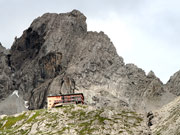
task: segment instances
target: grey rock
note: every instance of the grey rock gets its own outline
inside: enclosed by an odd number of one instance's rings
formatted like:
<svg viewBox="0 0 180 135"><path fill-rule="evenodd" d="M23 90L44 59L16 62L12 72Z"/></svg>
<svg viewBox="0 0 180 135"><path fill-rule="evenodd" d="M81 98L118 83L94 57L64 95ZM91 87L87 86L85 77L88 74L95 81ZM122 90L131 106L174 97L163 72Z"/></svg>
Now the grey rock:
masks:
<svg viewBox="0 0 180 135"><path fill-rule="evenodd" d="M11 70L11 62L9 60L9 54L8 50L1 45L1 42L0 44L0 101L1 101L5 98L12 92L13 88L13 82L11 78L12 71Z"/></svg>
<svg viewBox="0 0 180 135"><path fill-rule="evenodd" d="M173 94L177 96L180 96L180 71L176 72L173 76L172 75L166 85L166 89Z"/></svg>
<svg viewBox="0 0 180 135"><path fill-rule="evenodd" d="M51 80L49 80L47 81L39 86L40 87L35 88L32 92L31 90L31 96L29 100L29 107L28 109L32 110L41 108L46 107L47 100L46 96L47 98L48 92L47 94L48 90Z"/></svg>
<svg viewBox="0 0 180 135"><path fill-rule="evenodd" d="M6 48L2 46L1 41L0 44L0 53L4 53L7 52Z"/></svg>
<svg viewBox="0 0 180 135"><path fill-rule="evenodd" d="M135 135L150 135L148 128L144 119L143 115L132 111L133 110L120 110L122 109L114 110L106 108L98 108L94 106L78 105L72 105L64 107L61 108L45 109L29 111L19 114L14 115L13 117L11 116L3 117L5 116L0 116L1 118L0 124L4 126L1 127L0 133L8 135L17 134L22 134L22 131L26 131L29 134L53 134L76 135L80 134L101 135L117 135L121 134L126 135L132 134ZM10 119L17 122L12 122L11 127L8 126L7 119Z"/></svg>
<svg viewBox="0 0 180 135"><path fill-rule="evenodd" d="M153 135L155 134L170 135L176 135L180 134L180 119L179 115L180 105L180 96L179 96L172 101L166 105L161 108L161 109L153 111L154 117L151 121L152 123L151 130Z"/></svg>
<svg viewBox="0 0 180 135"><path fill-rule="evenodd" d="M15 72L13 79L15 83L15 88L20 90L23 94L25 99L29 99L32 95L31 94L33 90L41 85L49 79L55 78L58 74L62 74L67 67L69 60L70 62L74 49L72 45L70 49L71 41L73 45L73 41L74 40L70 41L71 37L75 39L80 36L86 31L86 24L85 22L86 18L78 11L74 10L72 12L64 14L45 14L41 17L36 19L27 30L24 31L22 36L15 41L10 51L11 55L10 59L12 68ZM62 91L67 87L66 81L62 83ZM61 53L63 53L63 58L61 58ZM70 84L74 85L73 83ZM74 79L69 79L72 80Z"/></svg>
<svg viewBox="0 0 180 135"><path fill-rule="evenodd" d="M174 93L165 88L162 82L155 75L152 70L147 76L144 71L133 64L125 64L122 57L118 56L115 47L107 35L102 32L91 32L87 31L86 18L82 13L74 9L72 12L59 14L53 13L47 13L35 19L27 30L25 30L20 38L16 38L7 56L4 52L2 58L7 60L9 64L3 64L10 68L4 68L8 74L7 76L3 76L6 80L0 79L2 86L6 86L7 79L14 83L8 83L8 87L13 90L18 89L23 96L24 100L29 100L29 109L36 109L46 107L46 99L47 95L68 94L68 93L81 92L84 94L86 104L95 105L99 107L116 107L114 108L129 107L141 111L149 111L161 107L170 101L175 97ZM8 90L5 87L3 91ZM2 95L3 99L6 95ZM168 100L164 101L168 96Z"/></svg>
<svg viewBox="0 0 180 135"><path fill-rule="evenodd" d="M10 115L18 113L21 113L23 111L27 111L27 108L25 108L25 103L23 99L20 95L12 94L10 95L4 100L0 103L0 115L7 114L5 115Z"/></svg>

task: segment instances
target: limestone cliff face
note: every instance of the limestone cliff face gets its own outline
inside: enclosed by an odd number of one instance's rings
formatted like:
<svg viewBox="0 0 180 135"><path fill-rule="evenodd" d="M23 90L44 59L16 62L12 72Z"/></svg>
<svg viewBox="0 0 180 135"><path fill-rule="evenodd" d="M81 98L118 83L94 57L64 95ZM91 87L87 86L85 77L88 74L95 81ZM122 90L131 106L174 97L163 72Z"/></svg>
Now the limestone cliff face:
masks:
<svg viewBox="0 0 180 135"><path fill-rule="evenodd" d="M85 24L86 17L78 11L74 10L73 12L62 14L51 14L47 13L33 21L31 25L28 29L24 31L23 35L15 41L11 49L11 60L13 69L16 71L14 79L16 80L16 88L23 92L24 98L30 102L30 109L42 108L45 104L47 94L54 94L69 93L74 91L75 87L73 78L69 78L69 76L65 72L71 59L76 47L76 40L81 37L87 32L86 23ZM57 84L51 91L50 83ZM54 78L59 77L58 81ZM50 91L50 93L47 92Z"/></svg>
<svg viewBox="0 0 180 135"><path fill-rule="evenodd" d="M2 55L8 60L11 65L6 65L10 68L11 80L13 84L7 86L13 86L11 90L18 90L23 95L24 99L29 101L29 109L36 109L46 107L46 97L50 94L61 94L79 92L83 92L85 97L85 102L88 104L95 105L101 107L128 107L142 111L148 111L152 109L158 108L165 104L175 97L167 90L159 79L151 71L147 76L144 71L133 64L124 64L123 58L118 55L114 46L106 34L102 33L92 32L87 31L86 18L82 13L74 9L72 12L60 14L56 14L48 13L34 20L28 29L24 31L21 37L16 39L10 50L10 55ZM164 102L164 99L171 94L171 96L168 101Z"/></svg>
<svg viewBox="0 0 180 135"><path fill-rule="evenodd" d="M5 49L1 44L0 42L0 101L1 101L11 93L14 88L13 82L11 78L12 73L10 65L11 65L11 62L9 60L9 54L8 50Z"/></svg>
<svg viewBox="0 0 180 135"><path fill-rule="evenodd" d="M166 89L175 95L180 96L180 71L176 72L173 76L172 75L166 85Z"/></svg>

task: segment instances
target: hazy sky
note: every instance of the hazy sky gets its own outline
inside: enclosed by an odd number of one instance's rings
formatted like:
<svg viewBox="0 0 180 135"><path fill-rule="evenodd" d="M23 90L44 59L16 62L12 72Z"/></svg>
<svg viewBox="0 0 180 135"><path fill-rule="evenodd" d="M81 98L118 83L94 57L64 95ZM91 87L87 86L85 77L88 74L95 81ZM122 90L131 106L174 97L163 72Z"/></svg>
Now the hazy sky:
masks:
<svg viewBox="0 0 180 135"><path fill-rule="evenodd" d="M147 74L152 69L158 77L165 83L170 79L168 78L180 69L180 37L179 39L180 31L180 0L33 0L29 1L25 0L0 0L0 41L6 48L10 48L14 40L14 36L21 36L23 30L27 29L33 20L39 16L47 12L54 12L58 13L69 12L74 9L77 9L84 13L87 19L88 30L95 31L104 31L111 39L115 46L117 50L118 54L124 58L125 63L134 63L139 67L145 70Z"/></svg>

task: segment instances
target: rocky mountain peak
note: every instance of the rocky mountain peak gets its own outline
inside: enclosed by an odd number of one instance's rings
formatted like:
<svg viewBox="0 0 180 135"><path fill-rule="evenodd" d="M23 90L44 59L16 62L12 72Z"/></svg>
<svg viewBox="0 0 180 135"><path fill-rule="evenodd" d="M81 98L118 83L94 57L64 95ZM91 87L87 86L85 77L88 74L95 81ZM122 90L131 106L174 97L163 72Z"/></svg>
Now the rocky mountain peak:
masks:
<svg viewBox="0 0 180 135"><path fill-rule="evenodd" d="M2 45L0 41L0 52L1 52L5 49Z"/></svg>
<svg viewBox="0 0 180 135"><path fill-rule="evenodd" d="M0 54L4 53L2 54L8 54L8 50L4 47L3 46L1 43L0 41Z"/></svg>
<svg viewBox="0 0 180 135"><path fill-rule="evenodd" d="M132 64L124 64L123 58L117 54L116 49L107 35L103 32L95 32L87 31L86 17L79 10L74 10L67 13L47 13L35 19L29 27L29 28L25 30L20 38L16 38L10 50L10 54L2 56L7 61L5 65L8 67L9 71L6 77L2 83L4 87L3 88L2 93L4 93L10 89L11 91L18 90L23 96L24 100L29 101L29 109L37 109L46 107L46 103L47 95L64 94L78 92L82 92L84 95L86 104L93 105L100 107L116 107L114 108L127 107L142 111L145 107L149 110L161 107L165 103L161 102L166 92L164 89L163 83L158 79L152 71L146 76L145 71ZM4 98L8 96L6 94L0 94ZM10 83L6 85L8 79Z"/></svg>
<svg viewBox="0 0 180 135"><path fill-rule="evenodd" d="M154 72L151 70L147 75L148 78L157 78Z"/></svg>
<svg viewBox="0 0 180 135"><path fill-rule="evenodd" d="M30 134L45 133L81 134L133 134L137 135L142 134L146 135L155 134L171 135L179 134L179 121L180 97L176 97L180 95L180 71L174 74L166 84L163 84L152 70L146 75L143 69L139 68L134 64L125 64L123 58L117 54L116 49L108 36L103 32L95 32L87 31L86 18L78 9L67 13L47 13L35 19L29 27L25 30L20 38L16 38L10 50L7 50L0 44L0 114L12 114L21 112L28 109L33 111L28 111L18 115L8 117L4 115L0 116L0 134L17 134L28 133ZM48 95L70 94L73 93L83 93L86 105L70 105L66 107L58 108L47 110L46 109L36 110L34 109L46 108Z"/></svg>
<svg viewBox="0 0 180 135"><path fill-rule="evenodd" d="M79 34L84 31L85 32L87 31L86 18L81 12L77 10L73 10L72 12L66 13L59 13L61 14L53 13L47 13L38 18L33 21L30 27L33 31L37 31L39 35L47 34L53 32L51 31L55 31L62 34L67 34L70 32L78 32L78 34ZM62 32L63 30L63 33Z"/></svg>

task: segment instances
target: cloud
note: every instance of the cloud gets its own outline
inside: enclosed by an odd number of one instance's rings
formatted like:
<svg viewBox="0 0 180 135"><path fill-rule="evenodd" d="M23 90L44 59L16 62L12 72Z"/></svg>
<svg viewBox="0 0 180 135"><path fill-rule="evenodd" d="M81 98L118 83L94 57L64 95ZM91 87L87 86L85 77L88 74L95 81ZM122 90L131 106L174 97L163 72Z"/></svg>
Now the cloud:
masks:
<svg viewBox="0 0 180 135"><path fill-rule="evenodd" d="M78 9L87 16L88 30L99 31L103 31L109 36L116 47L118 54L122 56L126 63L134 63L145 70L147 72L151 70L155 71L156 75L159 76L165 83L169 78L169 76L180 69L180 64L178 63L180 56L179 49L180 51L180 45L179 47L180 40L179 36L180 32L180 11L179 4L180 6L180 1L176 0L104 0L93 0L89 1L81 0L51 0L53 1L45 0L33 0L29 1L21 0L0 0L0 14L1 18L0 25L0 42L9 49L11 46L15 36L21 36L22 32L27 28L28 28L33 19L41 15L46 12L55 12L59 13L64 12L68 12L74 9Z"/></svg>
<svg viewBox="0 0 180 135"><path fill-rule="evenodd" d="M133 38L133 37L129 31L129 29L125 22L118 17L117 13L113 12L109 12L106 16L108 18L101 19L95 18L97 19L87 19L88 26L88 30L91 31L97 31L99 32L103 30L110 38L115 45L118 52L120 54L124 53L130 50L132 46Z"/></svg>

